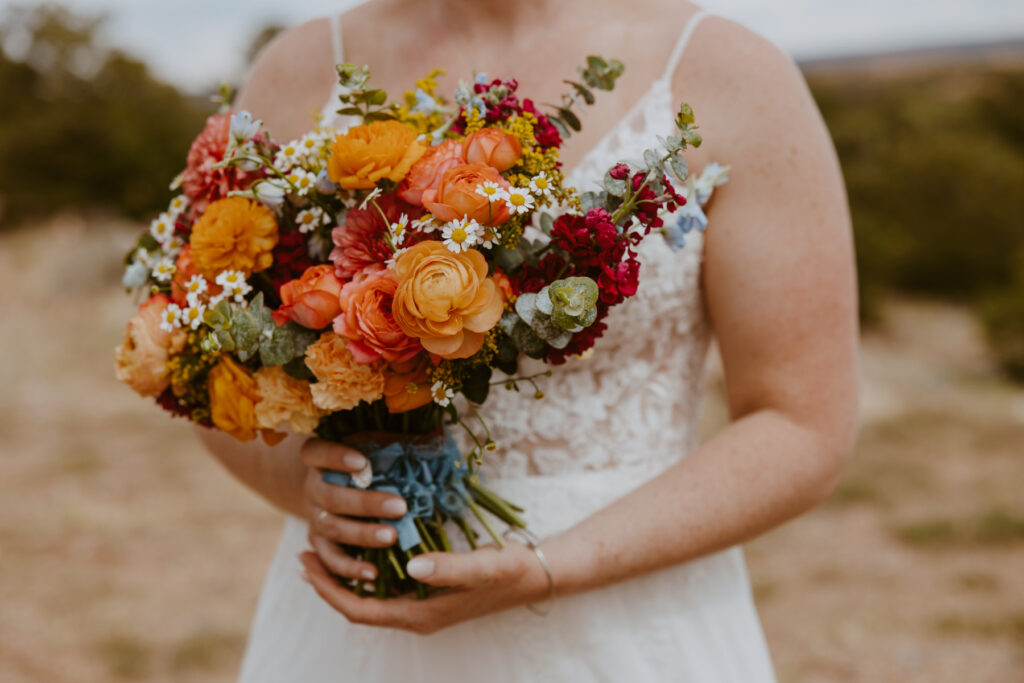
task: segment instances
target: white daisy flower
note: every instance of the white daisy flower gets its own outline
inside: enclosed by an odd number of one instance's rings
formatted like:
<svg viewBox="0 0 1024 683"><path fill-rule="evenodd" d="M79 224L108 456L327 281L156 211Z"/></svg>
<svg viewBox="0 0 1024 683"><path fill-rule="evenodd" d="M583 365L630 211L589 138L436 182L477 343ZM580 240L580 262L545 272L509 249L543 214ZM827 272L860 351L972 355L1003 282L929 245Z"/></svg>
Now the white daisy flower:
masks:
<svg viewBox="0 0 1024 683"><path fill-rule="evenodd" d="M169 239L173 235L174 229L174 218L166 212L161 214L151 222L150 233L158 242L163 243Z"/></svg>
<svg viewBox="0 0 1024 683"><path fill-rule="evenodd" d="M175 255L180 252L184 245L184 241L180 236L175 235L166 240L162 245L163 251L171 255Z"/></svg>
<svg viewBox="0 0 1024 683"><path fill-rule="evenodd" d="M315 159L319 157L324 147L324 141L322 137L315 132L304 135L298 142L298 146L304 156L308 159Z"/></svg>
<svg viewBox="0 0 1024 683"><path fill-rule="evenodd" d="M442 230L442 237L449 250L455 253L464 252L477 243L481 230L480 225L474 220L458 219L445 224Z"/></svg>
<svg viewBox="0 0 1024 683"><path fill-rule="evenodd" d="M203 305L196 303L192 303L181 311L180 316L180 324L184 327L188 327L196 331L203 322L203 315L206 309Z"/></svg>
<svg viewBox="0 0 1024 683"><path fill-rule="evenodd" d="M437 225L432 215L428 213L422 217L414 220L409 224L413 230L425 233L431 233L437 229Z"/></svg>
<svg viewBox="0 0 1024 683"><path fill-rule="evenodd" d="M296 217L300 233L308 233L325 223L325 215L323 210L318 207L312 207L302 211Z"/></svg>
<svg viewBox="0 0 1024 683"><path fill-rule="evenodd" d="M511 187L506 193L505 200L512 212L516 214L522 214L531 211L535 206L534 198L526 188Z"/></svg>
<svg viewBox="0 0 1024 683"><path fill-rule="evenodd" d="M199 295L206 292L208 289L208 284L205 278L199 274L194 275L186 282L185 287L186 296Z"/></svg>
<svg viewBox="0 0 1024 683"><path fill-rule="evenodd" d="M188 201L185 195L178 195L172 199L169 205L167 213L173 216L179 216L188 206Z"/></svg>
<svg viewBox="0 0 1024 683"><path fill-rule="evenodd" d="M389 228L392 235L395 240L400 241L404 236L409 224L409 220L407 215L404 212L400 217L398 221L392 222Z"/></svg>
<svg viewBox="0 0 1024 683"><path fill-rule="evenodd" d="M434 402L443 407L447 407L451 402L454 397L454 391L439 381L433 384L431 388L431 392Z"/></svg>
<svg viewBox="0 0 1024 683"><path fill-rule="evenodd" d="M529 188L537 197L551 197L552 191L553 183L546 173L542 172L532 178L529 184Z"/></svg>
<svg viewBox="0 0 1024 683"><path fill-rule="evenodd" d="M491 226L481 226L478 238L480 245L485 248L490 249L497 245L500 238L500 236L495 227Z"/></svg>
<svg viewBox="0 0 1024 683"><path fill-rule="evenodd" d="M487 198L489 202L499 201L507 198L506 192L498 183L491 181L486 181L476 186L475 192Z"/></svg>
<svg viewBox="0 0 1024 683"><path fill-rule="evenodd" d="M176 266L174 260L167 258L163 258L157 262L153 270L153 275L156 280L162 282L167 282L172 278L176 270Z"/></svg>
<svg viewBox="0 0 1024 683"><path fill-rule="evenodd" d="M283 145L276 154L274 160L274 166L283 171L287 171L299 161L302 153L302 149L299 140L293 140Z"/></svg>
<svg viewBox="0 0 1024 683"><path fill-rule="evenodd" d="M407 251L410 249L407 247L405 248L399 248L395 250L389 259L385 263L386 267L390 268L394 266L398 258Z"/></svg>
<svg viewBox="0 0 1024 683"><path fill-rule="evenodd" d="M134 260L148 268L152 268L155 262L149 251L140 247L134 252Z"/></svg>
<svg viewBox="0 0 1024 683"><path fill-rule="evenodd" d="M225 270L218 274L214 282L226 290L233 291L240 289L246 285L246 280L245 275L242 271L232 270Z"/></svg>
<svg viewBox="0 0 1024 683"><path fill-rule="evenodd" d="M359 210L364 210L369 204L372 201L382 193L379 187L375 187L363 200L359 205Z"/></svg>
<svg viewBox="0 0 1024 683"><path fill-rule="evenodd" d="M300 196L304 196L308 194L310 190L314 188L316 184L316 176L309 172L298 168L294 168L287 174L287 178L293 187L295 192Z"/></svg>
<svg viewBox="0 0 1024 683"><path fill-rule="evenodd" d="M161 322L160 327L163 331L172 332L176 329L181 326L181 310L179 306L175 304L169 304L165 310Z"/></svg>

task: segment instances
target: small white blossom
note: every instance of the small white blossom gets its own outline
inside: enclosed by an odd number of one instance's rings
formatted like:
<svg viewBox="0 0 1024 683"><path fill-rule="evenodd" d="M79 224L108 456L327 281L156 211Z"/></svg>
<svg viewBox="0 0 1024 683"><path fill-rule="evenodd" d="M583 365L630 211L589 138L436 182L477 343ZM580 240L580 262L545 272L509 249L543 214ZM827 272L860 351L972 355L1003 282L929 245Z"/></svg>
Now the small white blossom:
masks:
<svg viewBox="0 0 1024 683"><path fill-rule="evenodd" d="M375 198L381 194L381 191L379 187L375 187L363 200L359 205L359 209L364 210Z"/></svg>
<svg viewBox="0 0 1024 683"><path fill-rule="evenodd" d="M428 213L420 218L411 221L410 226L413 230L425 233L431 233L438 228L435 220L432 215Z"/></svg>
<svg viewBox="0 0 1024 683"><path fill-rule="evenodd" d="M181 215L188 206L188 201L185 195L178 195L172 199L169 205L167 213L172 216L176 217Z"/></svg>
<svg viewBox="0 0 1024 683"><path fill-rule="evenodd" d="M500 236L495 227L491 226L481 226L478 238L480 245L485 248L490 249L497 245Z"/></svg>
<svg viewBox="0 0 1024 683"><path fill-rule="evenodd" d="M325 212L320 208L315 206L302 211L298 214L296 219L298 226L300 232L305 234L311 232L320 226L325 223Z"/></svg>
<svg viewBox="0 0 1024 683"><path fill-rule="evenodd" d="M442 237L449 250L455 253L464 252L478 242L482 227L474 220L458 219L445 224L442 230Z"/></svg>
<svg viewBox="0 0 1024 683"><path fill-rule="evenodd" d="M287 188L282 181L274 179L260 181L254 184L251 189L254 197L263 204L274 210L280 209L283 204Z"/></svg>
<svg viewBox="0 0 1024 683"><path fill-rule="evenodd" d="M490 202L500 201L507 199L507 194L505 190L501 188L498 183L491 181L486 181L476 186L474 192L483 196Z"/></svg>
<svg viewBox="0 0 1024 683"><path fill-rule="evenodd" d="M199 274L194 275L186 282L185 287L186 296L197 295L204 293L208 290L208 284L205 278Z"/></svg>
<svg viewBox="0 0 1024 683"><path fill-rule="evenodd" d="M230 120L230 135L240 143L250 140L258 133L263 121L255 120L250 112L244 110L232 114Z"/></svg>
<svg viewBox="0 0 1024 683"><path fill-rule="evenodd" d="M175 304L169 304L165 310L161 322L160 327L163 331L172 332L176 329L181 326L181 310L179 306Z"/></svg>
<svg viewBox="0 0 1024 683"><path fill-rule="evenodd" d="M552 189L553 185L551 180L546 173L542 172L532 178L529 184L529 188L537 197L550 197L552 193Z"/></svg>
<svg viewBox="0 0 1024 683"><path fill-rule="evenodd" d="M180 252L184 245L184 241L181 237L174 235L167 240L161 245L164 252L170 255L175 255Z"/></svg>
<svg viewBox="0 0 1024 683"><path fill-rule="evenodd" d="M439 381L433 384L431 388L431 392L434 402L443 407L447 407L451 402L454 397L454 391L441 382Z"/></svg>
<svg viewBox="0 0 1024 683"><path fill-rule="evenodd" d="M148 268L152 268L155 262L149 251L140 247L134 252L134 260L144 265Z"/></svg>
<svg viewBox="0 0 1024 683"><path fill-rule="evenodd" d="M511 187L506 193L505 201L513 213L521 214L526 213L533 209L535 205L534 199L527 188Z"/></svg>
<svg viewBox="0 0 1024 683"><path fill-rule="evenodd" d="M274 166L283 172L287 172L293 166L301 161L302 151L299 140L293 140L283 145L276 154L274 160Z"/></svg>
<svg viewBox="0 0 1024 683"><path fill-rule="evenodd" d="M298 142L298 146L301 152L307 159L312 160L318 159L325 146L323 137L315 132L311 132L302 137Z"/></svg>
<svg viewBox="0 0 1024 683"><path fill-rule="evenodd" d="M176 271L176 266L174 260L167 258L163 258L158 261L153 269L153 275L156 280L162 282L170 281Z"/></svg>
<svg viewBox="0 0 1024 683"><path fill-rule="evenodd" d="M202 304L194 303L190 303L190 305L180 311L180 324L184 327L188 327L196 331L203 322L203 315L206 309Z"/></svg>
<svg viewBox="0 0 1024 683"><path fill-rule="evenodd" d="M293 168L287 175L288 182L292 185L295 192L300 196L306 196L310 190L314 188L316 183L316 176L309 172L298 168Z"/></svg>
<svg viewBox="0 0 1024 683"><path fill-rule="evenodd" d="M243 271L231 270L226 270L219 273L215 279L216 284L227 290L234 290L240 288L247 283Z"/></svg>
<svg viewBox="0 0 1024 683"><path fill-rule="evenodd" d="M163 243L173 236L174 230L174 219L169 213L163 213L151 222L150 229L150 233L158 242Z"/></svg>
<svg viewBox="0 0 1024 683"><path fill-rule="evenodd" d="M402 240L409 225L409 221L408 216L404 213L402 213L398 221L391 223L389 227L390 232L394 241L398 242Z"/></svg>
<svg viewBox="0 0 1024 683"><path fill-rule="evenodd" d="M409 247L396 249L391 256L384 264L389 268L393 267L400 256L409 250Z"/></svg>
<svg viewBox="0 0 1024 683"><path fill-rule="evenodd" d="M123 286L128 289L132 289L142 286L147 281L150 272L148 267L144 264L138 261L134 261L126 267L122 280Z"/></svg>

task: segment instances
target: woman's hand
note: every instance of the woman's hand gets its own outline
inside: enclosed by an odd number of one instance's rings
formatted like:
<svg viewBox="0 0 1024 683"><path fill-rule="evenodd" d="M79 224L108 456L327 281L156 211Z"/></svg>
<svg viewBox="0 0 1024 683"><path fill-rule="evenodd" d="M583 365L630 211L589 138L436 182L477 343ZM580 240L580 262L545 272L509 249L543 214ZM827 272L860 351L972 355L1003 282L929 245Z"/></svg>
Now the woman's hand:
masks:
<svg viewBox="0 0 1024 683"><path fill-rule="evenodd" d="M387 493L325 483L322 478L324 471L331 470L355 474L367 465L367 459L356 450L342 445L311 438L302 446L301 457L308 469L304 490L309 511L311 544L319 551L323 547L337 548L336 542L354 546L383 548L391 546L398 538L394 528L386 524L365 521L359 518L399 519L406 514L407 505L403 497ZM349 558L346 562L340 562L332 568L336 573L347 578L371 580L376 576L376 569L372 564Z"/></svg>
<svg viewBox="0 0 1024 683"><path fill-rule="evenodd" d="M332 577L355 561L336 546L310 535L316 552L306 552L299 556L305 570L304 577L323 599L352 623L405 630L421 634L428 634L458 623L496 612L546 599L550 589L547 576L534 552L525 546L514 542L501 549L489 545L469 553L427 553L410 560L406 568L410 575L426 584L450 589L426 599L418 599L413 595L383 600L373 597L360 597Z"/></svg>

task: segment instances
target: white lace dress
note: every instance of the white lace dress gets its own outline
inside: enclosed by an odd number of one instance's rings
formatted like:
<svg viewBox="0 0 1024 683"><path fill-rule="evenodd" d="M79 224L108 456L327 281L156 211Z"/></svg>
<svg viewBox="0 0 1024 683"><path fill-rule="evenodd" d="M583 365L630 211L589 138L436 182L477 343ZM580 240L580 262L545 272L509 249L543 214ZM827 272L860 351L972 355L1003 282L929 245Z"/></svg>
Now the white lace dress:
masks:
<svg viewBox="0 0 1024 683"><path fill-rule="evenodd" d="M241 683L432 682L584 682L589 681L763 683L776 680L753 602L742 552L738 547L602 589L558 599L547 618L520 608L467 622L428 636L351 624L321 600L299 576L298 554L307 549L306 523L289 518L265 583L240 676ZM703 238L694 230L677 252L656 235L641 244L642 269L638 294L607 317L608 329L590 356L555 368L555 377L541 380L546 397L538 402L531 392L494 391L483 408L501 451L487 454L486 484L525 507L529 527L541 537L564 531L679 461L695 446L705 358L710 336L700 286ZM681 37L666 72L637 103L635 110L604 138L571 173L567 181L581 188L594 184L615 161L632 158L656 143L655 135L671 133L674 109L669 82L697 16Z"/></svg>

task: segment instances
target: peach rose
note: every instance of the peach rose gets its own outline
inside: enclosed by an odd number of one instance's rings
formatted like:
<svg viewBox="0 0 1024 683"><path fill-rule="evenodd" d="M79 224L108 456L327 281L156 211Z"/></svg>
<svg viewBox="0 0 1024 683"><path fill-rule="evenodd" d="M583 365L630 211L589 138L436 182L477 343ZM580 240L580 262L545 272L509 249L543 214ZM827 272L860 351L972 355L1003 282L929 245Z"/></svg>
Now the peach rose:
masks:
<svg viewBox="0 0 1024 683"><path fill-rule="evenodd" d="M291 320L304 327L317 330L327 328L340 311L338 298L343 284L334 274L334 268L328 264L309 267L299 279L287 282L280 287L282 305L271 315L279 327Z"/></svg>
<svg viewBox="0 0 1024 683"><path fill-rule="evenodd" d="M499 129L491 128L486 128L470 134L463 142L462 151L467 162L471 164L482 164L490 166L499 171L504 171L515 165L521 158L523 154L521 143L518 138Z"/></svg>
<svg viewBox="0 0 1024 683"><path fill-rule="evenodd" d="M192 261L198 271L208 280L214 280L219 273L225 270L236 270L244 272L246 276L267 269L273 262L272 251L278 242L278 227L273 213L262 204L240 197L230 197L212 203L193 226L190 240Z"/></svg>
<svg viewBox="0 0 1024 683"><path fill-rule="evenodd" d="M312 434L326 412L314 406L309 382L291 377L281 366L267 366L259 369L254 375L261 400L254 408L258 428L272 430L287 422L294 433L305 434Z"/></svg>
<svg viewBox="0 0 1024 683"><path fill-rule="evenodd" d="M115 370L117 379L125 383L142 396L157 396L167 389L170 383L167 363L171 356L182 351L187 334L180 328L171 333L160 328L164 313L172 301L166 296L159 294L153 296L140 306L139 313L127 323L123 343L115 350Z"/></svg>
<svg viewBox="0 0 1024 683"><path fill-rule="evenodd" d="M372 189L379 180L386 178L396 182L402 181L411 168L425 153L427 147L417 140L418 133L414 128L398 121L388 120L353 127L347 133L338 135L331 147L331 155L328 160L328 174L331 180L345 189Z"/></svg>
<svg viewBox="0 0 1024 683"><path fill-rule="evenodd" d="M255 408L260 399L256 380L240 365L229 356L222 355L217 365L209 371L208 382L210 401L211 420L216 427L241 441L250 441L258 435L258 429Z"/></svg>
<svg viewBox="0 0 1024 683"><path fill-rule="evenodd" d="M433 400L430 379L431 362L426 354L422 354L407 361L388 364L384 371L384 398L389 412L393 414L408 412L424 406Z"/></svg>
<svg viewBox="0 0 1024 683"><path fill-rule="evenodd" d="M426 351L448 359L467 358L482 348L485 333L495 326L503 311L503 300L497 285L487 275L488 266L484 257L477 249L454 254L442 242L424 241L412 247L398 257L393 268L398 285L393 301L393 314L398 325L407 335L419 338Z"/></svg>
<svg viewBox="0 0 1024 683"><path fill-rule="evenodd" d="M499 225L509 218L510 214L505 201L489 202L487 198L476 192L476 188L484 182L494 182L506 190L510 185L494 168L481 164L462 164L449 169L444 173L436 190L428 189L423 192L422 198L423 206L436 218L443 221L449 221L464 217L475 220L483 225Z"/></svg>
<svg viewBox="0 0 1024 683"><path fill-rule="evenodd" d="M453 140L446 140L440 144L429 148L417 163L413 165L398 191L398 196L408 203L421 206L423 192L429 189L436 190L444 173L451 168L466 163L466 159L463 153L463 143Z"/></svg>
<svg viewBox="0 0 1024 683"><path fill-rule="evenodd" d="M361 401L372 402L383 396L384 380L380 363L359 364L348 349L348 341L331 332L326 332L306 350L306 364L318 381L310 386L314 404L319 408L328 411L348 410L358 405Z"/></svg>
<svg viewBox="0 0 1024 683"><path fill-rule="evenodd" d="M393 299L397 284L391 272L384 270L367 275L364 279L347 283L341 290L340 303L341 314L334 320L334 332L349 340L348 348L358 363L372 363L382 359L389 362L406 361L421 351L421 345L418 340L403 333L396 323L392 313Z"/></svg>

